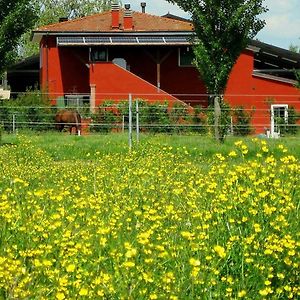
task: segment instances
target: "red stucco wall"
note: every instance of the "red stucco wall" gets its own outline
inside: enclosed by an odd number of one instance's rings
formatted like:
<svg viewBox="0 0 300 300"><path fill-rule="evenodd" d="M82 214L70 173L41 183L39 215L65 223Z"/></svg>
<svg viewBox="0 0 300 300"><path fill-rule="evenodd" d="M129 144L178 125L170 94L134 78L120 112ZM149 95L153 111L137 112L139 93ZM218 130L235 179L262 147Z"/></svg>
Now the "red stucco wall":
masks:
<svg viewBox="0 0 300 300"><path fill-rule="evenodd" d="M115 58L124 58L129 66L131 72L156 86L157 84L157 60L162 60L160 68L160 84L161 89L181 100L182 100L193 105L201 104L205 106L207 105L207 97L205 96L206 92L206 88L201 80L200 80L198 71L193 67L180 67L178 64L178 47L173 47L168 46L164 47L160 47L159 52L157 47L127 47L109 48L109 61L111 61Z"/></svg>
<svg viewBox="0 0 300 300"><path fill-rule="evenodd" d="M177 48L163 64L162 63L161 69L162 79L161 83L163 88L185 102L193 106L197 105L201 105L206 107L208 103L207 91L198 71L195 67L189 66L178 66L178 50Z"/></svg>
<svg viewBox="0 0 300 300"><path fill-rule="evenodd" d="M89 70L86 64L88 64L88 48L57 47L56 44L55 38L51 37L44 37L41 43L42 45L42 57L41 84L42 89L47 90L52 100L69 93L83 93L88 94L90 93L89 78Z"/></svg>
<svg viewBox="0 0 300 300"><path fill-rule="evenodd" d="M90 69L90 83L96 85L96 106L100 104L102 101L111 99L120 100L128 99L129 93L135 98L140 98L146 100L157 101L165 101L172 102L178 100L162 90L157 89L157 87L146 81L134 74L110 62L100 62L98 63L91 64Z"/></svg>
<svg viewBox="0 0 300 300"><path fill-rule="evenodd" d="M253 71L254 61L253 52L245 51L239 58L232 71L229 79L225 93L225 98L231 106L242 106L247 110L253 112L252 123L255 128L255 133L260 133L264 132L265 128L270 128L270 110L271 104L287 104L300 111L300 92L291 84L281 82L277 80L273 80L257 77L253 75Z"/></svg>

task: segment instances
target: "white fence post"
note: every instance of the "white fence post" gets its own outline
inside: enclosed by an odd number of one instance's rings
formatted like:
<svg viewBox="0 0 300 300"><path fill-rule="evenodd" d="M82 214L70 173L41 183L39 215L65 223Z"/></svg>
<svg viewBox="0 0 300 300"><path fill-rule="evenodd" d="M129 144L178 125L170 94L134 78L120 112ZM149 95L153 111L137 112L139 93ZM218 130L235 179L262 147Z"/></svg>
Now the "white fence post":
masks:
<svg viewBox="0 0 300 300"><path fill-rule="evenodd" d="M139 108L138 99L136 99L136 133L137 143L139 143Z"/></svg>
<svg viewBox="0 0 300 300"><path fill-rule="evenodd" d="M129 148L131 151L132 145L132 94L129 94Z"/></svg>
<svg viewBox="0 0 300 300"><path fill-rule="evenodd" d="M16 131L16 118L15 114L12 115L13 119L12 121L13 125L12 123L13 130L13 133L17 132Z"/></svg>

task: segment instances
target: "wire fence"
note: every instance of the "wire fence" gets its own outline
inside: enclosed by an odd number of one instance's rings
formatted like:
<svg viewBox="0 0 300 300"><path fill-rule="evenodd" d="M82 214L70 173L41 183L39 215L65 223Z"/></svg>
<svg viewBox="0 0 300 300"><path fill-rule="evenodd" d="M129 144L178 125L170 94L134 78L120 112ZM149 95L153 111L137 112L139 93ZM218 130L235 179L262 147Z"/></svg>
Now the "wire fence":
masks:
<svg viewBox="0 0 300 300"><path fill-rule="evenodd" d="M55 117L58 111L62 109L77 110L81 116L81 130L83 134L92 134L128 131L131 136L133 131L148 133L184 134L203 135L214 131L214 107L209 105L209 99L216 95L200 94L174 94L174 96L182 99L186 98L186 102L175 98L171 102L167 99L162 98L156 101L152 99L147 101L147 97L156 95L145 95L103 93L95 95L98 100L100 96L107 97L101 100L97 106L91 107L90 99L84 94L77 93L72 95L72 102L66 97L60 97L60 102L45 102L46 94L33 92L29 92L15 100L2 100L0 107L0 121L3 129L7 132L14 133L20 130L47 131L55 131L60 123L56 122ZM274 137L289 135L297 135L300 129L300 95L225 95L232 100L223 103L235 103L230 105L226 104L221 106L222 118L219 127L226 130L226 134L235 135L263 134ZM74 122L70 121L63 124L65 128L75 126ZM199 99L193 105L188 105L192 97ZM242 98L244 101L235 101Z"/></svg>

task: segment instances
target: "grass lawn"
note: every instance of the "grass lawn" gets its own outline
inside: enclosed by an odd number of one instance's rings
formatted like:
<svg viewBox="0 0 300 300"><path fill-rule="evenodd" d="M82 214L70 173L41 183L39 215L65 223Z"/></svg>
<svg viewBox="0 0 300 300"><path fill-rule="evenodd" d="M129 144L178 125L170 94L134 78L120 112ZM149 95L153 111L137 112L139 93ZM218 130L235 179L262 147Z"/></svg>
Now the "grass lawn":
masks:
<svg viewBox="0 0 300 300"><path fill-rule="evenodd" d="M141 135L141 143L128 150L127 135L118 134L85 136L81 137L55 133L35 134L3 135L0 151L0 299L41 299L46 300L83 299L168 299L172 300L251 299L300 299L300 255L300 189L299 138L272 140L245 138L228 138L224 144L218 144L210 137L188 136Z"/></svg>
<svg viewBox="0 0 300 300"><path fill-rule="evenodd" d="M51 156L58 160L73 159L92 159L96 153L106 154L113 153L124 153L128 151L128 134L89 135L80 137L59 133L26 133L37 146L45 151ZM247 158L254 158L258 149L258 145L252 142L254 137L228 137L223 144L217 144L213 137L204 136L182 135L153 135L141 134L140 139L140 143L138 146L133 140L133 150L148 143L152 143L164 146L171 146L176 153L177 149L181 150L184 146L195 159L200 154L204 157L210 158L216 153L226 154L232 150L236 141L242 140L247 146L249 150ZM286 137L279 139L264 139L267 143L270 150L275 156L281 153L277 147L280 143L289 149L289 153L300 159L300 135L297 136ZM9 143L18 143L18 136L14 135L4 135L1 141Z"/></svg>

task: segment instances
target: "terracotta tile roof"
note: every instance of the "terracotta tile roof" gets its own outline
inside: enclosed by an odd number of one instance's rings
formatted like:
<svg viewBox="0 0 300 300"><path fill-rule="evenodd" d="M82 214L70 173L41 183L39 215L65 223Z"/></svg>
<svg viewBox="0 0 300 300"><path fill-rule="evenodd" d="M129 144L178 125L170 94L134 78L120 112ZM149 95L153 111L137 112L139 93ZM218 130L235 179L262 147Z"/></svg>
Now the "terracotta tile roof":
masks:
<svg viewBox="0 0 300 300"><path fill-rule="evenodd" d="M124 11L122 8L120 11L120 29L112 29L112 18L111 11L106 12L85 17L77 19L49 25L38 28L34 32L46 31L51 32L107 32L111 31L116 32L123 32L123 19ZM133 31L138 32L165 31L193 31L193 24L188 21L177 20L164 17L157 16L146 13L137 12L133 11Z"/></svg>

